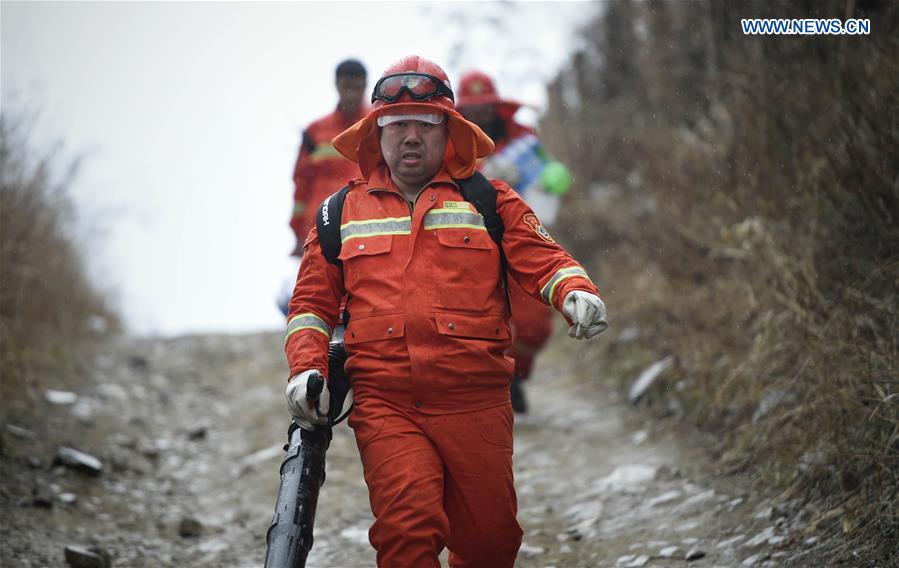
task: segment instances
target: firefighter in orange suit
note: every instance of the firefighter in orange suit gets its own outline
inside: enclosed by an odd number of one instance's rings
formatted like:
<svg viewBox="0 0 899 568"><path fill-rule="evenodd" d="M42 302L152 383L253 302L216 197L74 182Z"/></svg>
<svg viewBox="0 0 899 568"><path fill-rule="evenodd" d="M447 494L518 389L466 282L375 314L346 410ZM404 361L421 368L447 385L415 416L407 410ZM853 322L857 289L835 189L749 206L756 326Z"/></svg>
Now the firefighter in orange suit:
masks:
<svg viewBox="0 0 899 568"><path fill-rule="evenodd" d="M293 173L294 191L294 208L290 223L296 237L295 257L302 253L302 245L314 220L318 205L335 190L359 175L358 166L335 151L331 143L333 138L363 117L369 111L364 102L366 86L366 69L358 60L348 59L338 65L335 72L335 83L339 98L337 108L331 113L310 124L303 132L302 140Z"/></svg>
<svg viewBox="0 0 899 568"><path fill-rule="evenodd" d="M514 410L519 413L527 412L527 404L522 382L529 378L537 354L545 345L553 331L553 313L545 302L528 294L514 278L509 280L509 290L511 305L512 342L508 354L515 360L515 369L511 386L511 399ZM494 155L503 152L511 142L528 137L536 141L536 131L515 121L514 116L522 104L515 101L501 99L491 78L481 71L473 70L461 75L456 108L465 118L478 125L495 143ZM528 190L532 195L539 189L520 187L524 182L521 175L508 175L501 168L506 164L512 165L511 161L493 160L489 157L481 162L479 168L489 175L495 175L508 181L517 192ZM551 192L555 194L554 204L558 202L558 194L566 192L569 186L556 183ZM553 164L567 172L565 167L542 156L536 161L539 167ZM547 219L541 212L541 220L545 223L552 224L553 219Z"/></svg>
<svg viewBox="0 0 899 568"><path fill-rule="evenodd" d="M438 556L446 546L452 567L512 568L521 542L512 465L512 410L508 392L514 364L504 354L509 346L510 334L499 249L486 230L483 217L463 197L455 180L473 175L478 159L493 150L491 139L455 111L449 80L439 65L411 55L390 66L374 88L372 111L334 140L334 148L360 166L362 178L353 182L344 202L340 224L340 267L324 259L315 227L304 242L304 259L292 299L285 347L291 375L286 392L289 409L300 426L312 428L327 421L328 391L323 391L316 404L307 403L307 382L314 372L327 373L327 347L344 295L351 315L344 334L355 406L348 420L356 438L375 520L368 534L380 567L440 567ZM606 327L605 308L586 272L551 238L522 199L505 182L491 180L496 193L496 209L506 226L502 244L510 271L526 291L566 314L574 338L594 337Z"/></svg>

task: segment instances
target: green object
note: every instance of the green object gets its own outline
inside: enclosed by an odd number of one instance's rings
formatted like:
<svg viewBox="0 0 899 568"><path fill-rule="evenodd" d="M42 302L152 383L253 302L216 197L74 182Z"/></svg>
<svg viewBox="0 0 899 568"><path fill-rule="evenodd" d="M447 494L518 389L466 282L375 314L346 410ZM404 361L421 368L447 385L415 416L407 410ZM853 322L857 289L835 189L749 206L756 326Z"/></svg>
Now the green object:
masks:
<svg viewBox="0 0 899 568"><path fill-rule="evenodd" d="M572 179L569 171L561 162L553 161L546 164L540 175L540 181L542 186L547 192L557 195L563 195L570 189Z"/></svg>

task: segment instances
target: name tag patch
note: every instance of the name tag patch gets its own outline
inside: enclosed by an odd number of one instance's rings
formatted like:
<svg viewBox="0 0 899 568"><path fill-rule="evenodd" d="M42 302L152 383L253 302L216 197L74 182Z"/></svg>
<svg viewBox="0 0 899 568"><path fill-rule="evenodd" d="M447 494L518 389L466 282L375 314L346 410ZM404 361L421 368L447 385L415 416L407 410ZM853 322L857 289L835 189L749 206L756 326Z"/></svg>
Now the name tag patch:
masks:
<svg viewBox="0 0 899 568"><path fill-rule="evenodd" d="M456 201L443 201L443 209L458 209L465 210L473 212L473 208L471 207L471 203L463 201L462 202Z"/></svg>

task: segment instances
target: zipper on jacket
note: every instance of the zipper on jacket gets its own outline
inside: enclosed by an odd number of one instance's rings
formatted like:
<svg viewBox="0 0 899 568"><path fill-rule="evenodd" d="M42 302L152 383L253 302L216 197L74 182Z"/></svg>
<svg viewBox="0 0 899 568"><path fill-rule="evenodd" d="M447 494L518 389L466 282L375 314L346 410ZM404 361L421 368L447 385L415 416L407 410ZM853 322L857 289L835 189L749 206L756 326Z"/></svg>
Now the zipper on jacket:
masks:
<svg viewBox="0 0 899 568"><path fill-rule="evenodd" d="M409 205L410 207L410 213L414 214L414 207L418 199L421 195L427 188L431 186L431 182L429 182L419 190L414 199L414 201L410 201L406 200ZM406 199L405 196L402 198Z"/></svg>

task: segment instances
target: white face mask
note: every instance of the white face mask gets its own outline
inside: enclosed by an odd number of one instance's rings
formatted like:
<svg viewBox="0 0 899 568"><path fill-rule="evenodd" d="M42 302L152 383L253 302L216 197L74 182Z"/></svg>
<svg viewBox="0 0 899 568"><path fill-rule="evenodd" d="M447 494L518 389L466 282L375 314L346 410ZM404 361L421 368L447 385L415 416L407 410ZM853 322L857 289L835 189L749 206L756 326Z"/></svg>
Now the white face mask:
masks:
<svg viewBox="0 0 899 568"><path fill-rule="evenodd" d="M443 122L445 115L441 113L442 114L431 113L433 114L417 114L395 115L382 115L377 117L377 126L382 127L388 125L388 124L400 121L418 121L436 125Z"/></svg>

